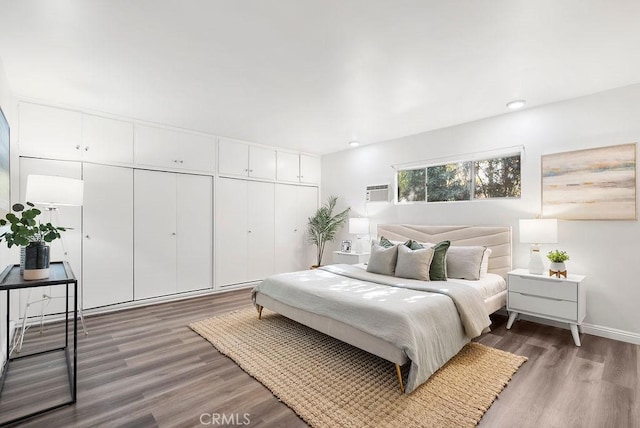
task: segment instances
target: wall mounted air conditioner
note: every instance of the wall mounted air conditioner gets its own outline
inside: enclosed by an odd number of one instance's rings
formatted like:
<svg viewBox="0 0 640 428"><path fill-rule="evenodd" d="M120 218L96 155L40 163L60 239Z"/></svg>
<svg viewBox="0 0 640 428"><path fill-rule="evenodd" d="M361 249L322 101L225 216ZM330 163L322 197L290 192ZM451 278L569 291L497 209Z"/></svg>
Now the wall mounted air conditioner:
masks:
<svg viewBox="0 0 640 428"><path fill-rule="evenodd" d="M388 183L383 185L371 185L366 187L366 202L389 202L389 187Z"/></svg>

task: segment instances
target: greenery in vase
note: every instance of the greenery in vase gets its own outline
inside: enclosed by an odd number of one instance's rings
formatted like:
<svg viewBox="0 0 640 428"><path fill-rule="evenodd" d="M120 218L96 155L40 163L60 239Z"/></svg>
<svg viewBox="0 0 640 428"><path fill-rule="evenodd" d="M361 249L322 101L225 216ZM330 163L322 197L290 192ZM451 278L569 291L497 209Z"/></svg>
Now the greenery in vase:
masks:
<svg viewBox="0 0 640 428"><path fill-rule="evenodd" d="M0 219L0 226L10 225L10 230L0 235L0 241L4 240L10 249L13 245L20 246L27 246L32 242L44 242L48 243L61 237L60 232L66 231L66 228L53 226L50 222L46 223L41 223L36 219L42 212L36 208L32 202L25 202L31 208L25 209L25 205L18 203L13 205L12 210L20 215L19 216L11 212L6 215L6 219Z"/></svg>
<svg viewBox="0 0 640 428"><path fill-rule="evenodd" d="M308 219L307 229L309 241L317 246L317 266L321 265L323 255L326 242L333 241L337 232L344 224L347 220L350 208L348 208L341 212L334 215L333 214L338 198L335 196L330 196L327 203L318 209L314 215Z"/></svg>
<svg viewBox="0 0 640 428"><path fill-rule="evenodd" d="M569 255L564 251L560 251L556 249L556 250L548 252L547 257L551 262L557 263L561 263L566 261L570 259Z"/></svg>

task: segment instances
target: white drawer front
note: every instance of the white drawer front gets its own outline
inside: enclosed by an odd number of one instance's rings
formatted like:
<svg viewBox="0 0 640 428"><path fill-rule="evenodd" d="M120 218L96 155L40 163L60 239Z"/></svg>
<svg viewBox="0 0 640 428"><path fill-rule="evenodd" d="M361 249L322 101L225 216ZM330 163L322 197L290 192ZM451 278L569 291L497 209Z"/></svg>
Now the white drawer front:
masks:
<svg viewBox="0 0 640 428"><path fill-rule="evenodd" d="M513 292L509 292L508 299L508 310L527 312L533 315L537 314L560 318L576 322L577 320L577 302L561 300L555 300L531 295L527 295Z"/></svg>
<svg viewBox="0 0 640 428"><path fill-rule="evenodd" d="M509 275L509 291L522 293L530 295L560 299L570 301L577 301L578 285L574 282L559 281L550 278L546 279L544 277L533 279L517 275Z"/></svg>

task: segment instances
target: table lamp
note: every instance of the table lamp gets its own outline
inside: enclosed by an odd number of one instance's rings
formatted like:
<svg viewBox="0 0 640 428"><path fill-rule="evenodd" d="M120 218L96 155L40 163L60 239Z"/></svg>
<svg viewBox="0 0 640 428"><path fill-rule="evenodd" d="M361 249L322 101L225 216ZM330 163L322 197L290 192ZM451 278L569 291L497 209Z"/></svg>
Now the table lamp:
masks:
<svg viewBox="0 0 640 428"><path fill-rule="evenodd" d="M369 218L349 218L349 233L355 235L357 239L355 249L356 253L363 253L364 251L362 241L362 237L369 235Z"/></svg>
<svg viewBox="0 0 640 428"><path fill-rule="evenodd" d="M545 269L540 251L540 244L557 243L557 219L520 219L519 223L520 243L532 243L530 251L529 273L540 275L544 273Z"/></svg>

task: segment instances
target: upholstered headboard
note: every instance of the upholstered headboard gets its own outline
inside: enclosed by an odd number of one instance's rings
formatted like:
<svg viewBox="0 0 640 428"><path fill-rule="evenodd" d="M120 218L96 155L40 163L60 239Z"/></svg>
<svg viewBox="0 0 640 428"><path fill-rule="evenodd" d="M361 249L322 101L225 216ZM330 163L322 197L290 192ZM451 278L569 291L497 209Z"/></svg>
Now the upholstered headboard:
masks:
<svg viewBox="0 0 640 428"><path fill-rule="evenodd" d="M502 276L506 278L506 274L512 269L512 254L511 227L507 226L437 226L394 224L378 224L377 229L378 237L383 236L391 240L404 241L411 239L422 242L436 243L445 240L451 241L451 245L457 246L480 245L491 248L492 252L489 261L488 271Z"/></svg>

